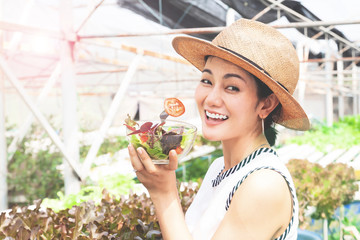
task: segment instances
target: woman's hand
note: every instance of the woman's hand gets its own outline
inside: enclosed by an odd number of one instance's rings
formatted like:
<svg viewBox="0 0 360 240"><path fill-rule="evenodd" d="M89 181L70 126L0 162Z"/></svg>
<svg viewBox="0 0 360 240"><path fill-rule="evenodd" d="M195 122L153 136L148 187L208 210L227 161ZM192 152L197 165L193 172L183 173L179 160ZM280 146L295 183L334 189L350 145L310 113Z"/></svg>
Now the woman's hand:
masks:
<svg viewBox="0 0 360 240"><path fill-rule="evenodd" d="M163 239L180 240L184 239L189 240L193 239L186 225L176 184L176 176L175 171L178 165L176 150L171 150L169 154L169 164L159 165L155 165L143 148L134 149L134 147L130 144L128 148L131 161L133 167L136 171L137 176L139 180L147 189L154 204L158 221L159 221Z"/></svg>
<svg viewBox="0 0 360 240"><path fill-rule="evenodd" d="M171 150L169 154L169 164L154 164L144 149L140 147L136 150L131 143L128 147L131 162L133 167L136 171L136 174L139 180L147 189L151 197L162 196L160 195L171 193L176 193L177 195L176 176L175 171L178 165L177 156L175 150Z"/></svg>

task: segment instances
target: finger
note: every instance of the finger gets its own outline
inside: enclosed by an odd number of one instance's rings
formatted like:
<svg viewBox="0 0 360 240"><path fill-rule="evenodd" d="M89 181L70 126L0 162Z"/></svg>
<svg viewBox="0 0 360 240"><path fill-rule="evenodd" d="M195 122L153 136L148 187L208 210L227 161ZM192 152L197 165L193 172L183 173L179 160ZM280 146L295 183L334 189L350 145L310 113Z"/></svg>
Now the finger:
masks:
<svg viewBox="0 0 360 240"><path fill-rule="evenodd" d="M128 146L128 150L131 162L132 165L135 170L140 171L144 169L144 167L135 149L132 144L129 144Z"/></svg>
<svg viewBox="0 0 360 240"><path fill-rule="evenodd" d="M152 173L154 173L156 171L156 167L145 150L141 147L139 147L138 149L137 147L137 152L140 158L140 160L147 172Z"/></svg>
<svg viewBox="0 0 360 240"><path fill-rule="evenodd" d="M169 153L169 160L168 169L171 170L176 170L178 166L178 158L177 154L175 150L171 150Z"/></svg>

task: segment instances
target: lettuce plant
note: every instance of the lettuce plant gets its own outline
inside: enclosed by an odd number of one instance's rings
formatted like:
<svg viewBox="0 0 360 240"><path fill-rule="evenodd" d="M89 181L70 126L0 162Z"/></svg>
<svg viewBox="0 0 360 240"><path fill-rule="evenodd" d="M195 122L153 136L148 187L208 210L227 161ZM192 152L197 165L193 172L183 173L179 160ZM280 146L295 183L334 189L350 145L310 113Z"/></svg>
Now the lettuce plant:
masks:
<svg viewBox="0 0 360 240"><path fill-rule="evenodd" d="M133 240L149 239L156 240L162 238L158 222L155 215L155 210L151 200L146 194L139 195L131 194L126 197L115 198L105 188L102 193L102 199L98 205L93 201L83 202L78 206L56 212L49 208L45 209L41 207L41 200L35 201L35 208L31 210L27 207L14 207L7 213L0 213L0 239L65 239L92 240L96 239ZM182 206L185 211L191 203L198 188L186 187L180 193Z"/></svg>

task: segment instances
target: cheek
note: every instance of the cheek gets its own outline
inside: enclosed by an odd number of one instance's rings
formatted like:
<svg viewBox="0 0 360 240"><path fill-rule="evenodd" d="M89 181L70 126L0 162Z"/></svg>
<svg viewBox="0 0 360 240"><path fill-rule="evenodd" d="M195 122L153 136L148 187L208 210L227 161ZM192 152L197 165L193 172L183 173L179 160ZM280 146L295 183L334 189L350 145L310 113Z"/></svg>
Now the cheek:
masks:
<svg viewBox="0 0 360 240"><path fill-rule="evenodd" d="M200 107L204 101L206 94L202 86L200 85L198 85L195 91L195 100L197 104L198 108L200 108Z"/></svg>
<svg viewBox="0 0 360 240"><path fill-rule="evenodd" d="M241 120L245 119L252 120L256 114L255 108L255 104L254 103L251 99L247 98L243 98L234 100L236 99L228 100L227 103L228 103L226 106L228 110L235 119L241 119Z"/></svg>

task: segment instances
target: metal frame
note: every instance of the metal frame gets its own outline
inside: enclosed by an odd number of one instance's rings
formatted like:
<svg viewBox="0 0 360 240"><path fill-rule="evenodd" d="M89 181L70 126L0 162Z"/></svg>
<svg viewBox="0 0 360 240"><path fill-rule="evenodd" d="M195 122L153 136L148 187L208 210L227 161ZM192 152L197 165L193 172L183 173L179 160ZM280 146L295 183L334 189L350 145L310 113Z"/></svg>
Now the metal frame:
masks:
<svg viewBox="0 0 360 240"><path fill-rule="evenodd" d="M86 39L90 39L122 37L134 37L147 36L166 35L189 34L206 34L217 33L223 30L226 27L204 27L200 28L189 28L175 29L163 31L136 33L109 34L105 35L80 35L77 37L81 40ZM270 25L273 27L278 29L291 28L300 28L315 27L328 26L332 27L336 25L341 25L360 24L360 18L359 20L337 21L310 21L312 22L307 21L296 23L292 23L277 25ZM330 29L324 29L323 31L329 32ZM352 46L356 49L360 51L360 48ZM333 33L331 33L337 36L340 40L342 38ZM346 39L345 41L349 42ZM353 45L352 43L349 44ZM257 16L260 17L262 16Z"/></svg>
<svg viewBox="0 0 360 240"><path fill-rule="evenodd" d="M347 88L343 85L344 83L344 68L342 56L342 52L350 48L360 52L360 48L353 43L347 40L331 31L336 22L332 24L328 24L326 29L324 26L326 25L319 25L318 27L325 36L327 40L329 35L341 42L345 46L341 49L341 43L340 48L337 53L331 52L330 48L327 50L325 59L328 60L321 66L326 73L327 73L325 78L328 85L326 88L325 100L326 104L326 117L327 123L330 127L333 123L334 115L333 111L334 103L333 104L334 94L332 88L332 84L336 83L338 89L342 89L337 97L338 99L338 117L340 118L344 117L345 110L344 109L344 92ZM304 16L285 6L278 1L274 0L265 0L274 5L275 5L284 11L306 22L312 23L312 21ZM336 61L337 65L337 76L335 79L332 73L334 67L333 65L333 61L328 61L333 58L333 55L339 59ZM355 83L353 83L353 96L354 102L358 102L359 94L356 94ZM360 109L356 109L356 107L353 107L353 113L356 114L360 112ZM321 36L320 34L312 37L313 40ZM306 83L301 83L301 79L300 81L299 86L304 86ZM355 64L351 64L352 68L354 69L356 68ZM305 94L303 90L301 94ZM300 96L301 100L304 96Z"/></svg>
<svg viewBox="0 0 360 240"><path fill-rule="evenodd" d="M4 77L1 73L0 78L0 211L4 209L7 209L8 205L8 197L7 176L7 152L6 139L5 132L6 134L5 123L5 117L4 102L5 98L4 83Z"/></svg>
<svg viewBox="0 0 360 240"><path fill-rule="evenodd" d="M73 69L74 61L72 52L74 44L80 42L90 44L96 44L108 47L132 52L137 54L128 68L125 76L122 81L99 130L98 136L93 142L83 165L78 164L78 144L71 139L76 137L73 131L77 132L76 108L65 109L63 115L72 116L71 124L64 124L64 131L69 131L64 143L59 137L27 93L13 73L3 57L0 57L0 67L25 103L59 149L70 168L68 171L77 174L72 176L72 182L85 179L107 131L110 126L122 99L138 67L141 56L151 56L186 64L182 59L125 45L115 45L111 41L99 40L104 38L117 37L131 37L178 34L189 34L196 33L203 34L220 32L224 27L179 29L159 32L152 32L103 35L81 35L81 30L95 11L100 7L104 0L99 1L84 19L76 31L72 31L72 26L66 16L70 8L69 0L62 4L62 23L65 34L53 31L0 21L0 29L7 31L13 31L25 33L46 35L47 37L59 39L64 41L64 51L62 59L51 75L38 98L38 102L42 101L60 77L64 83L64 88L71 89L71 94L63 96L63 101L73 102L76 95L74 83L75 73ZM311 75L305 64L318 61L323 63L319 68L325 71L325 87L327 103L327 110L331 109L327 115L329 125L332 119L333 93L336 88L340 93L338 98L343 100L343 84L346 80L343 75L348 69L339 68L337 72L337 83L334 89L333 63L337 62L338 66L342 66L342 61L354 61L350 70L355 79L359 75L355 62L360 61L359 57L344 58L340 54L350 48L354 51L360 51L359 47L330 31L335 25L360 24L360 20L323 22L325 21L314 22L281 4L282 0L266 0L271 4L252 19L257 19L270 10L276 7L305 21L300 23L291 23L283 25L272 25L276 28L296 28L319 27L324 35L330 35L345 44L338 52L335 60L332 53L328 53L326 59L309 59L303 56L308 56L308 49L306 45L302 45L298 51L303 65L301 73ZM3 143L0 147L0 169L6 169L6 155L15 151L16 142L21 141L32 121L32 117L30 115L25 122L20 133L7 150ZM6 181L6 174L3 170L0 174L0 196L0 210L6 206L7 197L3 195ZM360 113L359 83L353 80L351 92L356 100L354 106L354 113ZM0 139L5 139L3 101L4 89L0 93ZM299 97L302 102L305 93L310 82L303 78L300 83ZM339 114L344 115L343 103L341 103ZM162 14L157 17L162 22ZM139 0L139 2L146 5L143 1ZM163 1L159 0L160 7ZM312 38L318 38L320 34ZM188 13L184 12L183 17ZM190 9L192 5L187 8Z"/></svg>
<svg viewBox="0 0 360 240"><path fill-rule="evenodd" d="M85 173L89 173L90 168L93 161L103 141L107 131L111 125L116 113L120 106L121 102L124 97L132 78L136 72L140 60L144 53L140 52L135 57L132 62L125 76L120 85L116 94L104 119L96 138L95 138L85 159L83 164L83 168Z"/></svg>
<svg viewBox="0 0 360 240"><path fill-rule="evenodd" d="M19 95L37 119L48 134L53 142L58 148L80 179L83 179L83 175L78 166L74 164L69 154L65 151L65 147L59 137L55 131L48 122L47 120L31 99L26 93L24 89L16 77L10 69L6 62L6 60L2 57L0 57L0 67L7 78L11 83L17 91Z"/></svg>

